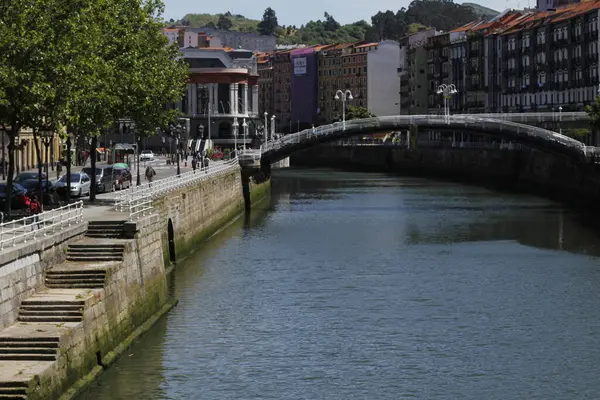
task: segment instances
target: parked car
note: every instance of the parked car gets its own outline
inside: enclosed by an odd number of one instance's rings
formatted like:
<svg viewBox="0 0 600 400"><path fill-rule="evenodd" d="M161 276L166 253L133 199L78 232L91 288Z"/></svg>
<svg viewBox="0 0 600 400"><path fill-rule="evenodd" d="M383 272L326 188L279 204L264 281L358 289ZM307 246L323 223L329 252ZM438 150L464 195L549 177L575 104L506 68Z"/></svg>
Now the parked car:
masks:
<svg viewBox="0 0 600 400"><path fill-rule="evenodd" d="M55 185L59 195L64 196L66 195L66 189L70 190L70 195L80 197L84 195L89 195L91 188L91 181L88 175L84 171L79 173L71 173L71 187L69 188L66 187L67 183L67 174L63 175Z"/></svg>
<svg viewBox="0 0 600 400"><path fill-rule="evenodd" d="M155 157L152 151L150 150L143 150L140 155L140 160L143 161L154 161Z"/></svg>
<svg viewBox="0 0 600 400"><path fill-rule="evenodd" d="M129 169L114 168L113 177L114 180L113 185L113 190L119 190L131 187L132 181L132 177L131 173Z"/></svg>
<svg viewBox="0 0 600 400"><path fill-rule="evenodd" d="M59 201L59 197L55 187L51 182L46 183L43 179L42 184L43 204L47 206L54 206L58 205ZM30 198L34 195L38 195L38 185L39 181L37 179L33 180L26 180L20 184L27 190L27 194Z"/></svg>
<svg viewBox="0 0 600 400"><path fill-rule="evenodd" d="M101 167L96 167L96 182L97 192L100 193L106 192L112 189L114 180L113 173L113 166L105 166ZM91 177L92 170L89 166L81 170Z"/></svg>
<svg viewBox="0 0 600 400"><path fill-rule="evenodd" d="M29 196L27 194L27 190L21 185L17 183L13 184L11 199L11 210L27 210L29 206L30 200ZM7 197L6 191L7 185L4 183L0 183L0 209L4 209L5 204Z"/></svg>
<svg viewBox="0 0 600 400"><path fill-rule="evenodd" d="M14 180L14 182L19 183L26 182L24 181L31 180L38 180L38 172L20 172ZM46 180L46 174L42 172L42 180Z"/></svg>

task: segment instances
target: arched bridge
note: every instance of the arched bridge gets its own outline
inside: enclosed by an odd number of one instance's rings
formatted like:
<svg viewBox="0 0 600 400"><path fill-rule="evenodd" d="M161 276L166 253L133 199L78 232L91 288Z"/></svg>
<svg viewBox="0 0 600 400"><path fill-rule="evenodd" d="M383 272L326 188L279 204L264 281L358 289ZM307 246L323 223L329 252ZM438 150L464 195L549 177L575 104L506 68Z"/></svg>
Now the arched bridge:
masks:
<svg viewBox="0 0 600 400"><path fill-rule="evenodd" d="M586 147L583 143L571 138L549 130L507 120L495 119L478 116L457 115L449 116L418 115L413 116L401 116L379 117L341 122L302 131L285 136L275 141L264 144L261 150L261 164L270 164L287 157L294 152L322 143L338 140L342 138L370 134L383 131L406 130L412 131L419 130L453 131L480 134L492 136L508 141L523 144L542 151L569 157L578 161L583 161L586 157Z"/></svg>

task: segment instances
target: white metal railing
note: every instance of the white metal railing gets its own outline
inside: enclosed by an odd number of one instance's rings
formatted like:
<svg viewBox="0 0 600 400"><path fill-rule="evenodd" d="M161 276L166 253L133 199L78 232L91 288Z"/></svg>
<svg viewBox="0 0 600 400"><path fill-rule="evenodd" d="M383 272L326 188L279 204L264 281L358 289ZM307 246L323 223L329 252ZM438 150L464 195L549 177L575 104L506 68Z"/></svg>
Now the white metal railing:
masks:
<svg viewBox="0 0 600 400"><path fill-rule="evenodd" d="M173 176L137 186L133 186L126 190L119 191L115 202L115 210L123 212L129 212L130 220L135 219L148 214L153 209L153 200L159 196L182 187L210 179L234 169L240 169L238 157L224 162L215 162L207 167L200 168L194 171L189 171L177 176Z"/></svg>
<svg viewBox="0 0 600 400"><path fill-rule="evenodd" d="M11 221L0 223L0 249L4 249L4 246L8 244L14 246L20 243L24 243L30 240L35 240L41 236L46 236L63 230L66 228L83 222L83 202L79 201L71 204L34 215Z"/></svg>

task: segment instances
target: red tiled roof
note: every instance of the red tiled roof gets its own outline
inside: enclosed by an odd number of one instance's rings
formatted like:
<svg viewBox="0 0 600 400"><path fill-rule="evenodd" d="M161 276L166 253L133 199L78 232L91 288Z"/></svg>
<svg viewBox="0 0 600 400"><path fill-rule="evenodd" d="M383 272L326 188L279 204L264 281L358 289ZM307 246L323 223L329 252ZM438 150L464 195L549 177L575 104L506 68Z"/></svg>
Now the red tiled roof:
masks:
<svg viewBox="0 0 600 400"><path fill-rule="evenodd" d="M369 43L361 45L356 46L356 48L363 48L373 46L375 46L379 44L378 42L371 42L373 43Z"/></svg>

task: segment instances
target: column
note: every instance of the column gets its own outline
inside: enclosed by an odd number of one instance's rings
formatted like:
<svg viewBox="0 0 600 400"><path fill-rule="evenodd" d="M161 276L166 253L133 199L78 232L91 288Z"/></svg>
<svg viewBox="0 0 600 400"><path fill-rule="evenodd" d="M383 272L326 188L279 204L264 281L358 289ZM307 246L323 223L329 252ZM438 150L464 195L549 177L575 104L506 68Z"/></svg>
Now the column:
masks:
<svg viewBox="0 0 600 400"><path fill-rule="evenodd" d="M193 101L192 88L193 84L189 83L187 86L187 107L186 112L190 117L193 113L193 110L192 105Z"/></svg>
<svg viewBox="0 0 600 400"><path fill-rule="evenodd" d="M258 85L253 85L252 88L252 112L256 114L260 113L259 112L259 89ZM272 110L266 110L265 108L265 111L270 112L272 112Z"/></svg>
<svg viewBox="0 0 600 400"><path fill-rule="evenodd" d="M230 95L229 104L230 110L229 114L236 114L236 107L235 107L237 96L237 84L230 84Z"/></svg>
<svg viewBox="0 0 600 400"><path fill-rule="evenodd" d="M213 114L217 114L221 112L222 112L222 110L219 103L219 84L214 82L213 87L214 92L213 97L214 100L213 105Z"/></svg>
<svg viewBox="0 0 600 400"><path fill-rule="evenodd" d="M198 113L197 101L198 85L197 83L193 83L191 89L192 95L191 100L192 112L190 116L192 117L196 114Z"/></svg>
<svg viewBox="0 0 600 400"><path fill-rule="evenodd" d="M235 114L239 114L239 104L238 102L239 84L235 83L234 85L233 83L234 91L234 95L231 100L231 104Z"/></svg>
<svg viewBox="0 0 600 400"><path fill-rule="evenodd" d="M209 108L206 112L214 112L214 83L213 85L212 83L207 85L209 98L208 100Z"/></svg>
<svg viewBox="0 0 600 400"><path fill-rule="evenodd" d="M243 89L243 110L242 110L245 115L249 115L247 114L251 111L248 108L248 84L244 84Z"/></svg>

